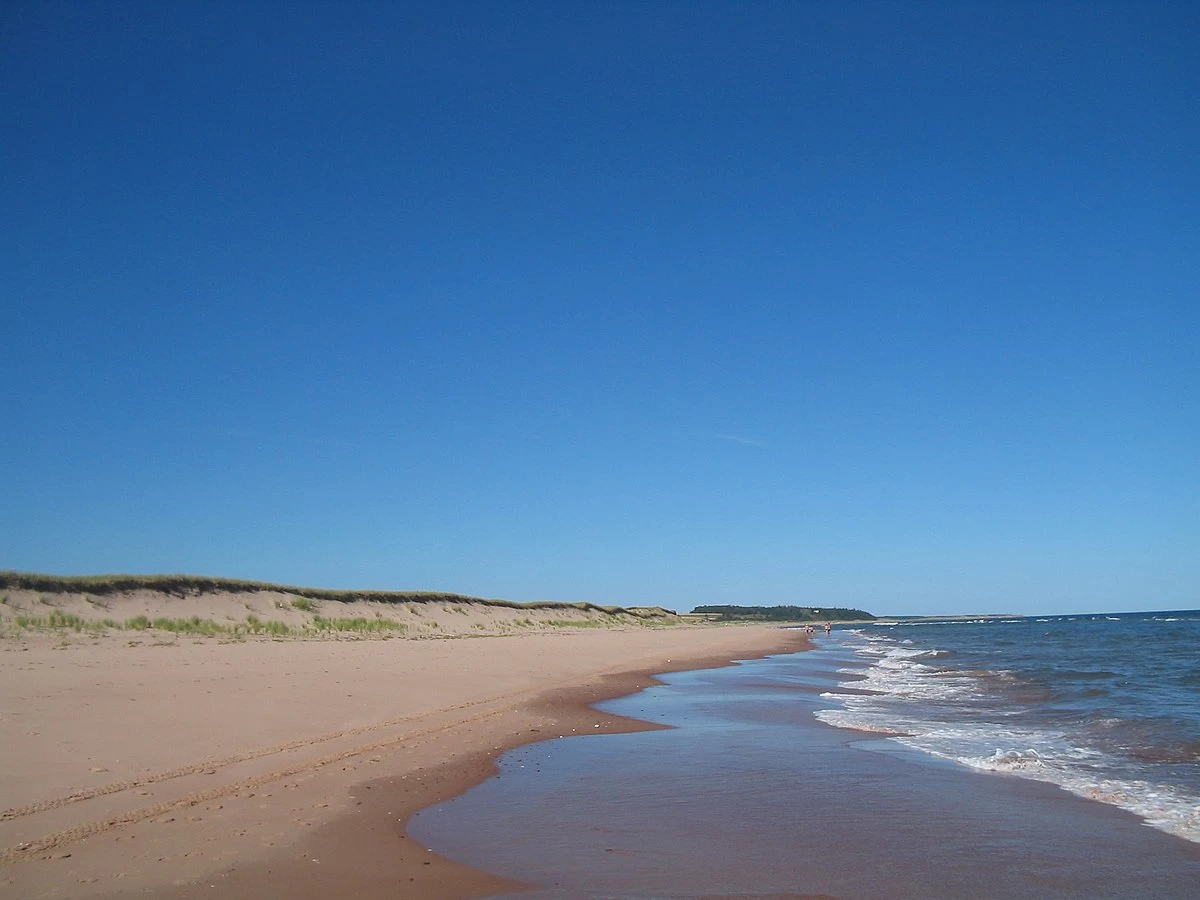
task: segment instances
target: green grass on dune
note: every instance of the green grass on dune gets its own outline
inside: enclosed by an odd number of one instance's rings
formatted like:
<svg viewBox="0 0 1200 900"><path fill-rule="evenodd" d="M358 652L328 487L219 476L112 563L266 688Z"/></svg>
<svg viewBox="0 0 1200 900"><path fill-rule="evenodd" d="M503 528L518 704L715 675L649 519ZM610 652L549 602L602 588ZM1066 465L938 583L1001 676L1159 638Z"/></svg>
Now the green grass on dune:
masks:
<svg viewBox="0 0 1200 900"><path fill-rule="evenodd" d="M605 628L620 623L601 620L593 620L589 619L579 620L555 619L542 620L542 625L557 627L590 628Z"/></svg>
<svg viewBox="0 0 1200 900"><path fill-rule="evenodd" d="M313 627L319 631L360 632L370 633L392 631L402 633L407 630L407 626L396 621L384 618L369 619L364 617L342 618L328 618L320 616L314 616Z"/></svg>
<svg viewBox="0 0 1200 900"><path fill-rule="evenodd" d="M88 620L76 615L55 611L46 616L17 615L12 620L18 629L33 630L71 630L77 632L99 632L111 628L120 628L119 624L114 620L110 619L96 620Z"/></svg>
<svg viewBox="0 0 1200 900"><path fill-rule="evenodd" d="M423 604L445 602L524 610L550 610L573 609L615 616L624 614L644 619L676 618L673 613L661 607L637 607L603 606L587 602L561 603L550 601L521 602L475 597L451 593L419 591L371 591L337 590L284 585L246 580L187 575L136 575L118 574L83 576L65 576L0 570L0 590L27 590L54 593L82 593L101 596L143 590L154 591L180 597L208 593L249 593L272 592L291 595L297 599L291 601L293 608L313 612L313 602L324 600L342 602L367 601L388 604Z"/></svg>
<svg viewBox="0 0 1200 900"><path fill-rule="evenodd" d="M91 620L55 611L46 616L17 615L11 620L17 629L29 631L76 632L101 633L107 631L150 631L203 636L229 636L258 635L303 637L331 633L405 633L407 625L385 618L329 618L316 616L311 624L293 626L277 621L265 621L254 615L247 615L243 622L223 623L197 616L182 618L136 616L119 621L110 618Z"/></svg>

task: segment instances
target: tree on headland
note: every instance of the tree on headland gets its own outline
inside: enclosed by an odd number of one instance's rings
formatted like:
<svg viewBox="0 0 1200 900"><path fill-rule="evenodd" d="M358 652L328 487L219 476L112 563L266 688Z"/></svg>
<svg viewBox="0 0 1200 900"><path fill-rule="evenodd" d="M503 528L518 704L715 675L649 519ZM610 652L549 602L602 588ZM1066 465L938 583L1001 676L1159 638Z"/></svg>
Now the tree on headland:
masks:
<svg viewBox="0 0 1200 900"><path fill-rule="evenodd" d="M692 613L718 616L720 621L781 621L796 622L874 620L875 616L863 610L850 608L803 607L786 605L768 607L758 606L708 605L695 607Z"/></svg>

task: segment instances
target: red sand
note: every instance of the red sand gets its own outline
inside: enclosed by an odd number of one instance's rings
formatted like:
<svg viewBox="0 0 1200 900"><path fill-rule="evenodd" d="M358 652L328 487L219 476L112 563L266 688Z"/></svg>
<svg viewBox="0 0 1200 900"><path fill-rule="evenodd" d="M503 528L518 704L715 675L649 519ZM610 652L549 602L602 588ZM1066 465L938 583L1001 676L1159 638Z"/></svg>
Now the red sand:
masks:
<svg viewBox="0 0 1200 900"><path fill-rule="evenodd" d="M524 743L571 732L634 730L654 726L597 712L587 705L651 684L650 673L708 667L807 645L801 633L758 627L699 627L534 634L464 640L197 642L130 647L115 637L84 646L8 645L0 656L0 745L5 749L0 784L5 812L0 820L0 888L11 897L83 897L135 892L140 896L259 897L389 896L466 897L511 890L516 886L437 856L404 835L405 823L415 811L459 793L493 774L497 754Z"/></svg>

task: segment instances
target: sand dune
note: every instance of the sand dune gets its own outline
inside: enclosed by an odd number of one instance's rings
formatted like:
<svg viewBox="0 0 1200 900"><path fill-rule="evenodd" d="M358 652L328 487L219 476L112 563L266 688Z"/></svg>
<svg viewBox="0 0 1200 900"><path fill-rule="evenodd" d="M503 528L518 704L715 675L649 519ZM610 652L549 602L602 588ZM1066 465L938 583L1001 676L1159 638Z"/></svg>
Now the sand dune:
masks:
<svg viewBox="0 0 1200 900"><path fill-rule="evenodd" d="M124 632L135 640L140 632L157 641L176 636L217 636L240 640L257 636L299 638L421 637L472 636L567 628L616 628L637 625L679 624L678 617L660 608L599 607L593 604L521 604L449 595L379 595L380 599L321 599L279 587L259 590L185 591L173 592L142 588L106 592L50 591L5 587L0 585L0 636L27 637L35 633L52 634L61 640Z"/></svg>

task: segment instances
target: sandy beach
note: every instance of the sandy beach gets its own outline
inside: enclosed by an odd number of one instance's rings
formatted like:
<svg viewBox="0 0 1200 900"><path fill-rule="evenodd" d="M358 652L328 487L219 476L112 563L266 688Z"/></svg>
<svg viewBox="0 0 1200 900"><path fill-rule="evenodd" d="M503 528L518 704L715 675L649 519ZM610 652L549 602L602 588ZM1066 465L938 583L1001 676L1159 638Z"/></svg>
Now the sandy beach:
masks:
<svg viewBox="0 0 1200 900"><path fill-rule="evenodd" d="M802 634L763 627L682 626L560 629L453 639L220 640L215 638L110 634L65 641L37 636L3 640L0 656L0 799L0 893L27 898L132 895L164 897L219 896L482 896L518 886L434 855L404 834L409 815L491 776L498 753L544 737L657 727L591 710L588 704L649 685L652 673L704 667L805 646Z"/></svg>

